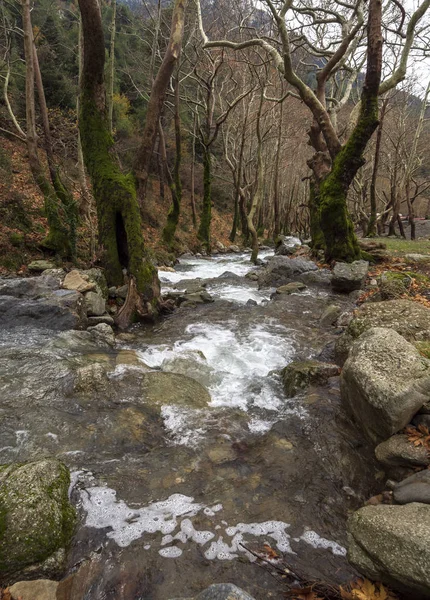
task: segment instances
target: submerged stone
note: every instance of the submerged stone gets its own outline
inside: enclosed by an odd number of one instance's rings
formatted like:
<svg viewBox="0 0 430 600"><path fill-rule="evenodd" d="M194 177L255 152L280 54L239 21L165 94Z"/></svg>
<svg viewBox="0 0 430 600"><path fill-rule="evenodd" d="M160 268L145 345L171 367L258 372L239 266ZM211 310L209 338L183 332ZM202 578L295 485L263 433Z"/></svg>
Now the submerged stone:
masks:
<svg viewBox="0 0 430 600"><path fill-rule="evenodd" d="M330 377L335 376L339 374L339 369L336 365L313 360L306 361L294 361L282 370L282 379L285 393L287 397L292 397L312 384L318 384L322 385L326 383Z"/></svg>

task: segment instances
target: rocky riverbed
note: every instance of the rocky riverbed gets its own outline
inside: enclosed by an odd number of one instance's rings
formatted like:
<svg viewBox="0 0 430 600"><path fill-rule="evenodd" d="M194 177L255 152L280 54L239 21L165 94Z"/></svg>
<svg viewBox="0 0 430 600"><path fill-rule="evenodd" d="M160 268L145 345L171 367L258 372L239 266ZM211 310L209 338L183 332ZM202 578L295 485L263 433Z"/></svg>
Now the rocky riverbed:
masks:
<svg viewBox="0 0 430 600"><path fill-rule="evenodd" d="M71 471L69 494L76 513L72 538L63 537L51 547L58 560L54 565L47 554L18 568L21 539L17 538L16 559L8 562L4 548L0 553L4 582L49 577L62 578L55 597L74 600L191 598L213 583L229 582L243 588L257 600L282 597L278 582L256 564L246 548L257 551L266 543L311 576L341 583L357 575L346 559L348 516L384 486L384 471L374 454L375 442L350 420L350 412L341 405L335 343L347 357L346 335L352 337L350 315L365 275L360 264L351 281L341 272L333 292L330 275L305 258L271 257L269 250L262 255L269 265L254 270L247 254L237 253L210 258L184 257L173 271L159 271L163 294L181 305L169 317L151 326L135 326L128 332L114 336L108 324L110 315L99 308L98 323L89 314L88 293L104 295L93 273L83 274L84 290L64 290L64 276L53 272L26 280L3 280L0 284L0 329L1 464L33 462L49 471L46 460L61 460ZM25 484L14 488L16 497L27 494ZM48 320L44 306L55 307ZM91 317L90 328L79 331L69 327L85 327Z"/></svg>

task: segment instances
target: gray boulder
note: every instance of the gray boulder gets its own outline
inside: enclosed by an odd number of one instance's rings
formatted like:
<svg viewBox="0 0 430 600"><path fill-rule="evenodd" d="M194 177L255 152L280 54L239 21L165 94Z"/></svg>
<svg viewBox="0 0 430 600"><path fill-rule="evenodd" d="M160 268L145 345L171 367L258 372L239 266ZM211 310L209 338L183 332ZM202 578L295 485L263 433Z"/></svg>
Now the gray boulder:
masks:
<svg viewBox="0 0 430 600"><path fill-rule="evenodd" d="M79 329L86 324L86 312L83 295L78 292L66 290L54 290L50 296L38 298L23 298L18 300L12 296L0 296L0 326L4 328L11 328L21 326L58 330Z"/></svg>
<svg viewBox="0 0 430 600"><path fill-rule="evenodd" d="M61 575L64 567L65 551L71 539L75 523L75 512L68 499L68 490L70 483L69 470L60 462L52 458L24 464L13 464L0 467L0 514L1 518L0 537L0 570L2 583L10 584L23 578L56 577Z"/></svg>
<svg viewBox="0 0 430 600"><path fill-rule="evenodd" d="M398 504L406 504L414 502L418 502L428 504L430 504L430 470L426 469L408 477L396 485L393 490L394 501Z"/></svg>
<svg viewBox="0 0 430 600"><path fill-rule="evenodd" d="M299 275L311 271L317 271L318 269L315 263L306 260L302 258L295 258L291 259L286 256L274 256L268 262L267 267L258 273L258 283L259 287L279 287L288 283L289 283Z"/></svg>
<svg viewBox="0 0 430 600"><path fill-rule="evenodd" d="M15 298L28 298L35 299L47 297L51 295L53 291L58 290L60 286L58 281L54 278L50 276L19 278L0 278L0 296L11 296Z"/></svg>
<svg viewBox="0 0 430 600"><path fill-rule="evenodd" d="M401 429L408 424L413 416L425 402L430 392L430 361L421 356L414 346L393 330L379 327L366 331L353 345L341 374L341 395L343 403L367 436L374 442L380 442Z"/></svg>
<svg viewBox="0 0 430 600"><path fill-rule="evenodd" d="M430 465L430 454L424 446L416 446L408 440L408 436L404 434L400 434L392 436L387 440L379 444L375 449L375 454L378 461L386 467L413 467Z"/></svg>
<svg viewBox="0 0 430 600"><path fill-rule="evenodd" d="M337 262L333 270L332 283L333 288L335 291L348 293L352 291L361 289L365 282L368 272L369 263L366 261L361 260L351 263L347 263Z"/></svg>
<svg viewBox="0 0 430 600"><path fill-rule="evenodd" d="M358 308L346 331L338 340L336 344L336 357L341 364L346 360L352 343L364 332L372 327L382 327L394 330L410 342L415 341L430 341L430 310L421 304L405 299L398 299L381 302L365 303Z"/></svg>
<svg viewBox="0 0 430 600"><path fill-rule="evenodd" d="M175 373L150 372L143 375L142 394L146 402L159 406L166 404L173 404L181 406L188 406L194 408L203 408L207 407L211 400L209 392L197 381L187 376Z"/></svg>
<svg viewBox="0 0 430 600"><path fill-rule="evenodd" d="M339 369L336 365L313 360L295 361L289 364L283 369L281 374L285 393L287 397L292 397L305 389L312 384L317 384L322 385L326 384L329 378L339 374Z"/></svg>
<svg viewBox="0 0 430 600"><path fill-rule="evenodd" d="M106 305L105 301L103 297L97 293L90 291L85 294L85 302L87 314L89 316L99 316L103 315L106 311Z"/></svg>
<svg viewBox="0 0 430 600"><path fill-rule="evenodd" d="M417 600L430 597L430 505L413 503L405 506L385 505L367 506L360 509L351 516L348 522L348 558L352 565L370 579L381 581L404 593L406 598Z"/></svg>

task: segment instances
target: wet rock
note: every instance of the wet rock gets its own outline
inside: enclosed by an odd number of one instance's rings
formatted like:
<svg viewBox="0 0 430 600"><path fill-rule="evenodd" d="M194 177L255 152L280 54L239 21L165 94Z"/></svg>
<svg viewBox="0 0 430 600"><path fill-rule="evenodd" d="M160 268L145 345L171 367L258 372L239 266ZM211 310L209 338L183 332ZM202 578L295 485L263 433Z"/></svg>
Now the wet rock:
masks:
<svg viewBox="0 0 430 600"><path fill-rule="evenodd" d="M338 327L347 327L353 318L354 317L353 312L349 311L344 311L346 312L342 312L338 318L336 323Z"/></svg>
<svg viewBox="0 0 430 600"><path fill-rule="evenodd" d="M299 292L305 289L306 289L306 285L304 283L300 282L291 282L291 283L280 286L276 291L277 294L290 294Z"/></svg>
<svg viewBox="0 0 430 600"><path fill-rule="evenodd" d="M162 368L163 372L176 373L195 379L203 385L207 384L209 382L212 375L212 370L207 363L203 353L190 350L173 357L165 359L162 364Z"/></svg>
<svg viewBox="0 0 430 600"><path fill-rule="evenodd" d="M405 259L410 262L421 263L430 263L430 255L426 255L415 253L405 254Z"/></svg>
<svg viewBox="0 0 430 600"><path fill-rule="evenodd" d="M430 454L424 446L416 446L408 440L408 435L401 434L392 436L387 440L379 444L375 449L375 454L378 461L382 463L385 467L408 467L425 466L430 465Z"/></svg>
<svg viewBox="0 0 430 600"><path fill-rule="evenodd" d="M251 271L245 275L245 278L249 279L252 281L257 281L259 277L258 273L254 271Z"/></svg>
<svg viewBox="0 0 430 600"><path fill-rule="evenodd" d="M37 276L39 277L20 278L0 279L0 296L11 296L15 298L27 298L36 299L50 296L54 291L59 289L59 282L54 278L50 276Z"/></svg>
<svg viewBox="0 0 430 600"><path fill-rule="evenodd" d="M430 598L430 580L428 576L430 572L430 508L427 504L413 503L405 506L387 505L367 506L360 509L351 516L348 522L348 559L359 571L372 580L381 581L404 593L408 599Z"/></svg>
<svg viewBox="0 0 430 600"><path fill-rule="evenodd" d="M319 322L322 327L329 327L334 325L337 321L341 314L342 310L338 305L331 304L327 307L322 314Z"/></svg>
<svg viewBox="0 0 430 600"><path fill-rule="evenodd" d="M337 262L333 270L332 283L333 288L335 291L348 293L355 290L361 289L363 286L367 276L369 264L367 261L360 260L352 263L347 263Z"/></svg>
<svg viewBox="0 0 430 600"><path fill-rule="evenodd" d="M78 292L66 290L54 290L51 295L41 298L24 298L18 301L13 296L0 296L0 325L4 328L9 328L21 326L52 329L57 330L80 329L86 324L86 313L83 295Z"/></svg>
<svg viewBox="0 0 430 600"><path fill-rule="evenodd" d="M73 532L75 521L75 512L68 499L68 490L70 483L69 470L60 462L51 458L30 463L6 465L0 468L0 501L2 526L0 530L0 569L2 582L10 584L22 578L55 577L61 575L64 566L65 550L69 543Z"/></svg>
<svg viewBox="0 0 430 600"><path fill-rule="evenodd" d="M103 315L106 311L106 306L105 301L103 297L97 293L90 291L85 294L85 302L87 314L89 316L99 316Z"/></svg>
<svg viewBox="0 0 430 600"><path fill-rule="evenodd" d="M28 264L28 270L32 272L41 272L48 269L53 269L55 268L55 264L50 261L41 259L43 260L35 260Z"/></svg>
<svg viewBox="0 0 430 600"><path fill-rule="evenodd" d="M229 246L228 247L228 251L234 253L240 253L241 251L239 247L240 246L235 245L231 245Z"/></svg>
<svg viewBox="0 0 430 600"><path fill-rule="evenodd" d="M95 290L96 286L94 282L89 282L89 277L82 274L77 270L71 270L65 277L62 286L65 289L78 291L82 293L90 291Z"/></svg>
<svg viewBox="0 0 430 600"><path fill-rule="evenodd" d="M256 301L252 299L248 299L246 303L246 306L256 306L258 305L257 301Z"/></svg>
<svg viewBox="0 0 430 600"><path fill-rule="evenodd" d="M292 236L281 236L276 244L275 255L282 256L288 256L294 254L297 249L301 246L301 242L299 238Z"/></svg>
<svg viewBox="0 0 430 600"><path fill-rule="evenodd" d="M372 327L382 327L394 330L409 341L430 341L430 310L421 304L405 299L387 301L364 304L358 308L344 335L338 341L336 345L336 354L339 361L344 362L348 355L349 350L354 340L358 338L361 334Z"/></svg>
<svg viewBox="0 0 430 600"><path fill-rule="evenodd" d="M318 269L316 265L312 261L308 261L302 258L295 258L291 259L285 256L275 256L269 260L266 268L259 272L258 277L258 281L259 287L279 287L291 282L292 279L296 279L298 275L311 271L317 271Z"/></svg>
<svg viewBox="0 0 430 600"><path fill-rule="evenodd" d="M142 392L145 400L151 404L160 405L167 405L171 404L188 406L196 408L204 408L210 403L211 399L210 395L206 388L195 380L189 377L175 373L153 372L145 374L143 378Z"/></svg>
<svg viewBox="0 0 430 600"><path fill-rule="evenodd" d="M406 504L416 502L427 504L430 504L430 470L426 469L408 477L396 485L393 490L394 501L398 504Z"/></svg>
<svg viewBox="0 0 430 600"><path fill-rule="evenodd" d="M9 588L9 592L13 600L56 600L57 596L58 582L47 579L38 579L40 580L22 581L18 582Z"/></svg>
<svg viewBox="0 0 430 600"><path fill-rule="evenodd" d="M215 242L215 247L218 252L225 252L226 250L226 248L222 242L218 241Z"/></svg>
<svg viewBox="0 0 430 600"><path fill-rule="evenodd" d="M374 442L380 442L401 429L408 424L413 416L425 402L430 392L430 361L421 356L414 346L393 330L379 327L366 331L353 345L341 374L341 389L342 401L367 436Z"/></svg>
<svg viewBox="0 0 430 600"><path fill-rule="evenodd" d="M312 384L318 384L322 385L326 383L330 377L335 376L339 374L339 370L337 366L332 364L320 362L315 360L309 360L307 361L294 361L282 370L282 379L285 393L287 397L292 397Z"/></svg>
<svg viewBox="0 0 430 600"><path fill-rule="evenodd" d="M47 348L59 351L63 354L72 353L80 353L84 354L93 352L102 349L109 349L115 345L115 337L112 328L106 324L99 324L84 331L77 331L73 330L62 332L47 344Z"/></svg>

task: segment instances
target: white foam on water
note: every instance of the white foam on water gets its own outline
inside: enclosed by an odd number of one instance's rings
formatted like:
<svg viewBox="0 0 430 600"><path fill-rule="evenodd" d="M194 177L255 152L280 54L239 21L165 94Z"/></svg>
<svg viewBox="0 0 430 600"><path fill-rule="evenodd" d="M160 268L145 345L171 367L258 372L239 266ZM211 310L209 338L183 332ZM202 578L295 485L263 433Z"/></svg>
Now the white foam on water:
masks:
<svg viewBox="0 0 430 600"><path fill-rule="evenodd" d="M172 405L163 405L161 408L161 415L164 421L164 426L171 434L172 441L178 445L184 445L192 447L197 446L204 436L205 432L205 428L198 425L205 420L201 417L204 411L189 409Z"/></svg>
<svg viewBox="0 0 430 600"><path fill-rule="evenodd" d="M244 553L249 555L244 546L254 539L273 544L272 539L280 552L294 554L290 543L291 537L287 531L290 525L281 521L271 520L258 523L240 523L230 526L226 521L218 519L223 507L221 503L209 506L194 502L194 498L180 494L173 494L164 501L154 502L139 508L131 508L122 500L117 500L116 490L106 487L92 487L80 490L82 508L86 511L85 526L100 529L108 529L106 536L121 547L127 547L134 541L147 535L152 537L145 541L144 548L149 549L155 545L160 555L166 558L176 558L181 555L186 545L192 543L202 547L206 558L210 560L231 560ZM345 549L335 542L322 537L312 530L305 529L304 533L293 541L307 543L318 549L331 550L333 554L345 556ZM192 519L200 513L214 517L211 529L200 530L195 528ZM72 475L74 480L79 479L79 471ZM153 538L157 533L161 538Z"/></svg>
<svg viewBox="0 0 430 600"><path fill-rule="evenodd" d="M306 529L304 533L299 538L295 538L295 541L303 541L307 543L316 549L322 548L325 549L331 549L333 555L346 556L347 552L345 548L333 541L328 540L320 536L314 531Z"/></svg>
<svg viewBox="0 0 430 600"><path fill-rule="evenodd" d="M175 268L174 272L159 271L158 275L162 284L174 284L182 280L202 278L200 279L209 279L218 277L227 271L242 277L255 268L250 259L250 254L243 254L232 254L215 256L209 259L195 257L183 259L180 259L179 264ZM259 258L265 258L268 256L273 255L273 251L270 250L259 253Z"/></svg>
<svg viewBox="0 0 430 600"><path fill-rule="evenodd" d="M223 284L221 279L220 283L209 286L206 288L209 293L216 298L224 300L234 301L243 304L249 300L253 300L260 304L261 303L270 299L270 294L267 293L267 290L263 291L244 285Z"/></svg>

